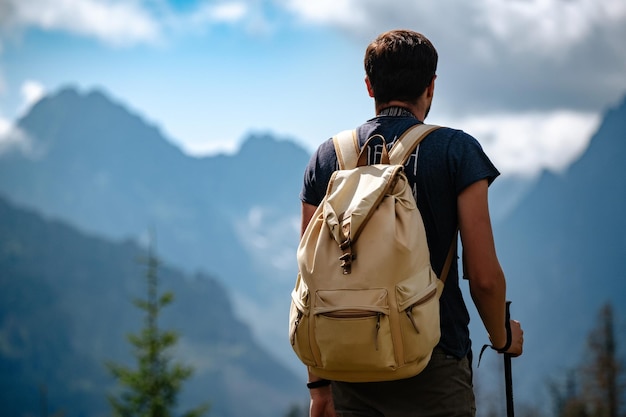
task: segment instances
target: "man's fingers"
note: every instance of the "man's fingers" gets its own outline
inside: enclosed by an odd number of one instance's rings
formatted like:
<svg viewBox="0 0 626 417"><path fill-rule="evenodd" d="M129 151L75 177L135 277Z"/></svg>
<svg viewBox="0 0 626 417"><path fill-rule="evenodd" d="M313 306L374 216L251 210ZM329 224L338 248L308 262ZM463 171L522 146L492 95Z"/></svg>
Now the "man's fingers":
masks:
<svg viewBox="0 0 626 417"><path fill-rule="evenodd" d="M523 352L523 346L524 340L523 336L524 332L519 321L515 320L510 321L511 326L512 338L512 343L510 349L506 352L514 357L520 356Z"/></svg>

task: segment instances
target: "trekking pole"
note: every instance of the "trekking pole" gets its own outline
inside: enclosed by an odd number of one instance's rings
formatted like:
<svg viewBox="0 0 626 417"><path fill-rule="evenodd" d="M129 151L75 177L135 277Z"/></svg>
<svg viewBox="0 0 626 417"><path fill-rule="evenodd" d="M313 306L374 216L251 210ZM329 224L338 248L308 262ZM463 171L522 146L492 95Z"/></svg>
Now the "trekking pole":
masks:
<svg viewBox="0 0 626 417"><path fill-rule="evenodd" d="M512 356L508 353L504 353L504 361L505 383L506 399L507 417L514 417L513 389L512 388L512 375L511 362ZM509 326L510 320L510 307L511 301L506 301L506 318L507 326Z"/></svg>

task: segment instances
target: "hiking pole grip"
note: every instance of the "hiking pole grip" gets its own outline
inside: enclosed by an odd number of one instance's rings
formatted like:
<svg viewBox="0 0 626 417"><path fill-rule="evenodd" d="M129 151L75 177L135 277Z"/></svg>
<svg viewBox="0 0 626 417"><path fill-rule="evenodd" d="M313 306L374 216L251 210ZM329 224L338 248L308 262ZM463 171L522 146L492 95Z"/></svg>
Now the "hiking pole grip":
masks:
<svg viewBox="0 0 626 417"><path fill-rule="evenodd" d="M510 353L503 353L504 359L505 385L506 395L506 399L507 417L514 417L513 389L512 388L512 376L511 361L512 357ZM506 326L508 331L510 332L510 307L511 301L506 301Z"/></svg>

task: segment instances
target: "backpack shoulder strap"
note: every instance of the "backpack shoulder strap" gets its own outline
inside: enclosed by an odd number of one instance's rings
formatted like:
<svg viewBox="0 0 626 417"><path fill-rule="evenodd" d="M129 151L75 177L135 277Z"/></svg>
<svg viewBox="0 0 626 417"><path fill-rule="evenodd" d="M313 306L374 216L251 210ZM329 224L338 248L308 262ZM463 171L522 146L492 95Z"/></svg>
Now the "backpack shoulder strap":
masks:
<svg viewBox="0 0 626 417"><path fill-rule="evenodd" d="M355 129L351 130L346 130L339 133L333 137L333 142L340 170L341 169L350 169L356 167L359 156L359 146L357 140L357 134Z"/></svg>
<svg viewBox="0 0 626 417"><path fill-rule="evenodd" d="M397 139L389 153L390 160L392 164L404 164L417 145L430 133L441 127L436 125L419 124L410 128Z"/></svg>
<svg viewBox="0 0 626 417"><path fill-rule="evenodd" d="M443 284L445 284L451 268L452 264L453 258L455 258L455 250L457 246L458 234L458 228L454 236L453 240L451 243L440 277L439 277Z"/></svg>
<svg viewBox="0 0 626 417"><path fill-rule="evenodd" d="M411 154L419 143L429 134L442 126L423 124L418 124L408 129L394 144L388 155L392 163L400 164L404 165ZM440 278L444 285L449 274L455 254L455 250L457 246L458 230L457 230L451 243L442 270Z"/></svg>

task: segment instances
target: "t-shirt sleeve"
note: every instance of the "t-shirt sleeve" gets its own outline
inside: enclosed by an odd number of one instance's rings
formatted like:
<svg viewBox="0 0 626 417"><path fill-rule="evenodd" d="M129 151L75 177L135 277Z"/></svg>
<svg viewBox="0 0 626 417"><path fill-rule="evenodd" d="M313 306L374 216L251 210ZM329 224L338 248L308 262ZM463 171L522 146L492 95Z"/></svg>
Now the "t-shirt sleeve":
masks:
<svg viewBox="0 0 626 417"><path fill-rule="evenodd" d="M337 168L337 160L332 139L322 143L312 156L308 164L305 169L302 189L299 196L301 201L305 203L317 206L321 203L325 195L328 183L332 174Z"/></svg>
<svg viewBox="0 0 626 417"><path fill-rule="evenodd" d="M449 156L452 163L452 170L454 174L454 180L457 195L470 185L480 180L487 179L490 185L500 173L485 153L479 142L472 136L462 131L458 131L451 140L449 151Z"/></svg>

